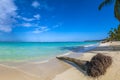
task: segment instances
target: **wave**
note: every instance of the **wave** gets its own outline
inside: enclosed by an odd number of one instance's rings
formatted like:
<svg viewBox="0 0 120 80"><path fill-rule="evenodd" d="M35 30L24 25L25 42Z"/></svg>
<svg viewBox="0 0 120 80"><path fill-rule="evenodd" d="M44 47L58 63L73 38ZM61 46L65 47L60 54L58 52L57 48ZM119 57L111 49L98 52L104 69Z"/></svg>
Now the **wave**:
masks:
<svg viewBox="0 0 120 80"><path fill-rule="evenodd" d="M49 60L45 60L41 61L31 62L34 64L40 64L49 62Z"/></svg>

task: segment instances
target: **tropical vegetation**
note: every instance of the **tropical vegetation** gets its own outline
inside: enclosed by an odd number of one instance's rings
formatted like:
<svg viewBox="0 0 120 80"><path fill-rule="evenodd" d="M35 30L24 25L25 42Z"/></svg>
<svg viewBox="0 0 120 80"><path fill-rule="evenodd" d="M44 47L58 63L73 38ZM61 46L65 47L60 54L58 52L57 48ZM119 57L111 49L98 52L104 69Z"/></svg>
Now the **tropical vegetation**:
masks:
<svg viewBox="0 0 120 80"><path fill-rule="evenodd" d="M109 37L106 39L109 41L120 41L120 24L117 28L113 28L109 31L108 35L109 33Z"/></svg>
<svg viewBox="0 0 120 80"><path fill-rule="evenodd" d="M115 18L117 18L120 22L120 0L105 0L99 5L98 9L101 10L103 6L104 8L104 6L112 3L116 3L114 5L114 12Z"/></svg>
<svg viewBox="0 0 120 80"><path fill-rule="evenodd" d="M115 18L117 18L120 23L120 0L105 0L99 5L98 9L101 10L103 6L107 5L108 4L115 3L114 6L114 12ZM109 31L109 35L107 39L105 40L110 41L120 41L120 24L117 28L113 28Z"/></svg>

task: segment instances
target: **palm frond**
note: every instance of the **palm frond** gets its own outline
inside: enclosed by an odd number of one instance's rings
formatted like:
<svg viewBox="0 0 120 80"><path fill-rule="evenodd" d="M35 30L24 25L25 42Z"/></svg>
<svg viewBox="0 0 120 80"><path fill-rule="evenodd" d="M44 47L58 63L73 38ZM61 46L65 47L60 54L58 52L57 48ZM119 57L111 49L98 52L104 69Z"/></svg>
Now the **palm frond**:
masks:
<svg viewBox="0 0 120 80"><path fill-rule="evenodd" d="M99 5L98 9L101 10L103 6L104 6L111 3L113 0L105 0Z"/></svg>
<svg viewBox="0 0 120 80"><path fill-rule="evenodd" d="M116 18L120 21L120 0L116 0L114 8L114 13Z"/></svg>

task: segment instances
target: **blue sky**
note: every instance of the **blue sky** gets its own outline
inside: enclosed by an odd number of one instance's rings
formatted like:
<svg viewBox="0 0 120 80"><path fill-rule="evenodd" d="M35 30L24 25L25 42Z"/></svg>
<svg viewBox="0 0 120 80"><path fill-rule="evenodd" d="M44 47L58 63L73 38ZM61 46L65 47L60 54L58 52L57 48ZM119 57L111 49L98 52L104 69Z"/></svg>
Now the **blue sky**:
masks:
<svg viewBox="0 0 120 80"><path fill-rule="evenodd" d="M0 3L0 41L34 41L41 42L48 41L46 42L53 41L81 41L88 40L103 39L107 37L107 34L110 29L114 27L117 27L118 23L118 22L114 17L114 13L113 9L114 5L113 4L105 6L101 11L98 11L98 6L101 2L103 0L1 0Z"/></svg>

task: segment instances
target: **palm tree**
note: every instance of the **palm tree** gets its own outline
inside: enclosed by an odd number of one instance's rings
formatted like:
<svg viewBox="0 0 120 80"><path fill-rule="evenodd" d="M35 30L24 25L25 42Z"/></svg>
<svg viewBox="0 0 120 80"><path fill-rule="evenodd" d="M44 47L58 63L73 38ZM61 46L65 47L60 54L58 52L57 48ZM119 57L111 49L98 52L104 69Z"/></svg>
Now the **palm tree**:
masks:
<svg viewBox="0 0 120 80"><path fill-rule="evenodd" d="M120 25L119 25L116 32L116 36L118 41L120 41Z"/></svg>
<svg viewBox="0 0 120 80"><path fill-rule="evenodd" d="M108 35L109 33L109 37L107 39L110 41L120 41L120 26L119 24L117 28L113 28L109 31Z"/></svg>
<svg viewBox="0 0 120 80"><path fill-rule="evenodd" d="M116 35L114 31L112 31L116 29L111 29L108 34L109 34L109 40L111 41L115 40L116 37L114 36Z"/></svg>
<svg viewBox="0 0 120 80"><path fill-rule="evenodd" d="M103 7L108 4L113 3L114 3L114 12L115 18L119 19L117 20L120 21L120 0L105 0L99 5L98 9L101 10L102 8ZM109 40L111 41L115 40L120 41L120 24L117 29L116 27L115 29L110 31L109 34Z"/></svg>
<svg viewBox="0 0 120 80"><path fill-rule="evenodd" d="M117 38L118 34L118 31L115 27L113 31L114 35L114 39L117 40L118 40L118 36Z"/></svg>
<svg viewBox="0 0 120 80"><path fill-rule="evenodd" d="M114 1L115 1L114 10L114 14L116 18L120 21L120 0L104 0L99 6L98 9L101 10L103 6L108 5L106 4L114 3Z"/></svg>

